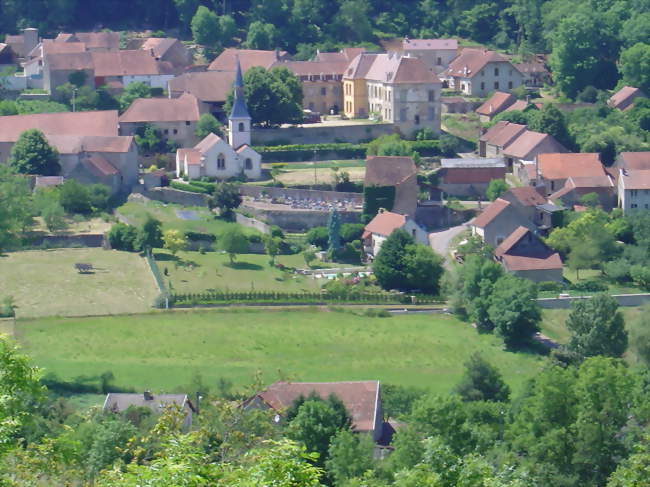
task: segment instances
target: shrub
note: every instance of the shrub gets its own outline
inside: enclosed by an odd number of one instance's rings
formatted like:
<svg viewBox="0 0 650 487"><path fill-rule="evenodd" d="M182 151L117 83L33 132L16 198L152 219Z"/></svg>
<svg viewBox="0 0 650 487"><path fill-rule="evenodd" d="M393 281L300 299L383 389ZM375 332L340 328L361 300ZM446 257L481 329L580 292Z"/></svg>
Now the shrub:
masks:
<svg viewBox="0 0 650 487"><path fill-rule="evenodd" d="M11 317L15 316L15 306L13 298L10 296L5 296L0 302L0 317Z"/></svg>
<svg viewBox="0 0 650 487"><path fill-rule="evenodd" d="M313 227L307 232L306 237L307 242L324 251L328 246L328 241L329 235L327 227Z"/></svg>
<svg viewBox="0 0 650 487"><path fill-rule="evenodd" d="M563 288L563 286L561 283L553 281L542 281L544 282L539 282L537 285L539 291L561 292Z"/></svg>
<svg viewBox="0 0 650 487"><path fill-rule="evenodd" d="M343 242L345 243L360 239L363 233L364 225L360 223L357 224L353 223L346 223L341 225L340 236Z"/></svg>
<svg viewBox="0 0 650 487"><path fill-rule="evenodd" d="M206 241L213 242L216 240L216 236L213 234L199 232L187 231L185 234L185 238L190 241Z"/></svg>
<svg viewBox="0 0 650 487"><path fill-rule="evenodd" d="M284 233L280 227L276 225L272 225L270 229L270 233L271 237L274 237L282 239L284 238Z"/></svg>
<svg viewBox="0 0 650 487"><path fill-rule="evenodd" d="M643 265L635 265L630 268L630 275L634 283L646 290L650 290L650 268Z"/></svg>
<svg viewBox="0 0 650 487"><path fill-rule="evenodd" d="M251 243L259 243L263 240L262 239L261 235L257 233L255 233L248 235L248 241Z"/></svg>
<svg viewBox="0 0 650 487"><path fill-rule="evenodd" d="M111 247L116 250L131 251L136 251L140 249L137 248L138 232L136 227L122 223L116 223L111 228L108 234L108 237Z"/></svg>
<svg viewBox="0 0 650 487"><path fill-rule="evenodd" d="M90 193L87 187L72 179L67 179L59 188L59 196L61 204L68 213L90 213L92 209L91 202Z"/></svg>
<svg viewBox="0 0 650 487"><path fill-rule="evenodd" d="M624 282L630 280L630 275L631 267L629 263L624 259L618 259L613 261L607 262L603 265L603 270L607 277L613 281L620 282Z"/></svg>
<svg viewBox="0 0 650 487"><path fill-rule="evenodd" d="M170 187L174 189L190 192L208 194L212 191L201 186L195 184L195 182L188 183L184 183L179 181L170 181Z"/></svg>
<svg viewBox="0 0 650 487"><path fill-rule="evenodd" d="M595 292L603 292L608 290L607 284L601 281L595 280L585 280L575 283L571 285L571 289L578 291Z"/></svg>

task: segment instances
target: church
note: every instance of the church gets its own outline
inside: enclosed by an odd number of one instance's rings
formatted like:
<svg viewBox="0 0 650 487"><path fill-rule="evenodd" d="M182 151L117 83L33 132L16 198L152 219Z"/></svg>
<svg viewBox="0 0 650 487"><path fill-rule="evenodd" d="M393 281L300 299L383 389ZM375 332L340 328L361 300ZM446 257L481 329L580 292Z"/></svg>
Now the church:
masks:
<svg viewBox="0 0 650 487"><path fill-rule="evenodd" d="M222 138L213 133L209 134L193 148L178 149L176 155L176 173L177 177L187 176L189 180L207 177L222 180L244 175L249 179L261 179L261 155L252 149L250 145L251 137L251 118L245 102L243 88L243 79L240 65L238 60L234 88L234 99L232 109L229 117L228 138L227 142Z"/></svg>

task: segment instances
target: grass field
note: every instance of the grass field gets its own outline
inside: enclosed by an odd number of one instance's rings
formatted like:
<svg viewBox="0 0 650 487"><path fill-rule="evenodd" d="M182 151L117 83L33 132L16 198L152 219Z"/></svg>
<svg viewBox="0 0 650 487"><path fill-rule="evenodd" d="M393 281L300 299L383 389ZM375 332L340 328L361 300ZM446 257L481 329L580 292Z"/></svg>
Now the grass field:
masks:
<svg viewBox="0 0 650 487"><path fill-rule="evenodd" d="M259 371L265 384L281 378L305 381L328 381L377 379L389 383L423 387L439 393L447 393L461 378L464 361L475 351L481 351L504 375L507 382L516 390L543 365L544 359L536 355L503 351L502 341L491 335L480 335L468 325L449 315L417 315L371 318L354 315L348 312L330 312L311 309L298 311L276 310L269 311L255 310L156 313L118 317L18 320L16 337L36 364L64 379L113 371L116 385L133 387L138 390L170 391L189 383L196 373L200 373L207 384L214 385L221 376L230 380L239 388L251 384Z"/></svg>
<svg viewBox="0 0 650 487"><path fill-rule="evenodd" d="M231 226L239 226L245 234L260 233L253 229L244 227L235 223L229 222L215 217L215 214L205 207L190 207L156 201L130 201L120 207L116 210L128 219L131 224L139 225L144 222L148 214L160 220L163 225L163 229L177 229L184 232L189 231L214 234L218 235ZM177 211L192 212L192 219L183 219L179 217Z"/></svg>
<svg viewBox="0 0 650 487"><path fill-rule="evenodd" d="M291 165L287 168L282 169L280 174L276 179L289 186L294 185L300 185L321 184L325 183L330 184L334 183L334 171L328 168L323 168L317 167L315 171L313 168L303 169L293 169ZM363 181L365 176L365 166L360 167L350 167L343 169L350 175L350 181Z"/></svg>
<svg viewBox="0 0 650 487"><path fill-rule="evenodd" d="M474 143L478 142L479 132L481 125L477 115L472 112L465 114L446 114L442 116L442 124L445 130L451 134Z"/></svg>
<svg viewBox="0 0 650 487"><path fill-rule="evenodd" d="M171 254L159 248L154 254L158 265L163 275L166 283L171 281L174 290L178 292L201 292L210 289L225 291L274 290L280 290L288 292L318 290L324 281L315 279L308 276L296 276L285 273L269 265L269 256L264 254L247 254L239 255L235 263L231 265L227 255L219 252L210 252L203 254L196 252L181 252L177 254L181 264L177 265ZM293 267L306 268L302 254L277 256L276 262ZM167 269L167 276L163 274Z"/></svg>
<svg viewBox="0 0 650 487"><path fill-rule="evenodd" d="M336 168L343 169L353 167L357 168L360 167L365 167L365 160L342 160L340 161L319 161L313 162L291 163L263 163L262 166L265 169L270 169L278 165L283 169L289 170L296 169L312 169L313 172L314 164L319 169L327 169Z"/></svg>
<svg viewBox="0 0 650 487"><path fill-rule="evenodd" d="M78 249L37 250L8 253L0 256L0 294L13 296L17 305L17 315L21 317L42 316L75 316L101 314L137 313L149 310L157 292L151 273L144 259L137 254L99 249L84 248ZM91 263L96 270L91 274L79 274L74 267L74 263Z"/></svg>

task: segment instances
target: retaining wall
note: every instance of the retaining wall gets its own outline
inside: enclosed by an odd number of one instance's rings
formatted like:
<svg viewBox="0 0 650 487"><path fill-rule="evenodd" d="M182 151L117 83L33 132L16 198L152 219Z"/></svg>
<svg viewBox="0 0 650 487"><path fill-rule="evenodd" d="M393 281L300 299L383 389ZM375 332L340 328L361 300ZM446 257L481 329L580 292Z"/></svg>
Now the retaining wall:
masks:
<svg viewBox="0 0 650 487"><path fill-rule="evenodd" d="M242 208L262 219L271 225L276 225L285 230L296 232L304 232L315 226L327 226L330 213L329 211L311 210L263 210L256 208L248 207L243 204ZM360 223L361 211L338 211L341 223Z"/></svg>
<svg viewBox="0 0 650 487"><path fill-rule="evenodd" d="M302 199L319 200L333 202L347 200L358 205L363 205L363 193L342 192L318 190L300 189L296 189L273 187L246 185L240 185L240 193L242 196L257 197L261 197L263 193L268 197L273 198L281 198L290 197L294 199Z"/></svg>
<svg viewBox="0 0 650 487"><path fill-rule="evenodd" d="M236 222L244 226L255 229L259 231L264 234L271 234L271 229L269 225L263 222L253 218L248 217L239 213L236 213Z"/></svg>
<svg viewBox="0 0 650 487"><path fill-rule="evenodd" d="M189 192L167 187L162 187L149 190L141 190L142 195L150 199L171 203L181 204L187 206L197 206L208 207L209 197L204 194Z"/></svg>
<svg viewBox="0 0 650 487"><path fill-rule="evenodd" d="M253 128L251 133L252 145L260 145L313 144L321 143L344 142L356 143L363 142L382 136L401 132L395 125L388 123L378 123L370 122L366 124L332 125L325 125L317 124L301 126L269 129L261 128Z"/></svg>
<svg viewBox="0 0 650 487"><path fill-rule="evenodd" d="M94 247L92 248L104 247L104 234L98 233L100 234L85 234L45 236L34 238L29 244L36 247L45 246L60 248L87 247Z"/></svg>
<svg viewBox="0 0 650 487"><path fill-rule="evenodd" d="M584 299L590 299L592 296L573 296L575 297L559 298L539 298L537 301L541 308L548 309L559 309L570 308L573 301ZM620 306L633 307L640 306L649 301L650 301L650 293L641 293L637 294L630 294L612 295L612 296Z"/></svg>

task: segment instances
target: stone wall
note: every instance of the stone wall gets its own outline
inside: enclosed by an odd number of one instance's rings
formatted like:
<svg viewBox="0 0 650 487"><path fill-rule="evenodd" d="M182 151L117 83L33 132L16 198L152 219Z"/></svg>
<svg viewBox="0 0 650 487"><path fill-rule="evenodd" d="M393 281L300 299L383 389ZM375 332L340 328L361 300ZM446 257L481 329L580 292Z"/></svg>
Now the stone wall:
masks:
<svg viewBox="0 0 650 487"><path fill-rule="evenodd" d="M179 190L167 187L162 187L149 190L141 190L141 194L146 197L151 199L170 203L174 203L189 206L199 206L208 207L209 198L207 195Z"/></svg>
<svg viewBox="0 0 650 487"><path fill-rule="evenodd" d="M30 242L30 245L37 247L43 246L47 247L56 248L95 247L93 248L105 247L105 235L100 233L101 234L85 234L63 235L50 235L33 238Z"/></svg>
<svg viewBox="0 0 650 487"><path fill-rule="evenodd" d="M261 221L246 216L236 212L236 222L241 225L246 227L255 229L259 231L264 234L271 234L271 229L269 225Z"/></svg>
<svg viewBox="0 0 650 487"><path fill-rule="evenodd" d="M252 128L252 145L260 146L269 145L302 144L309 144L343 142L356 143L365 142L383 135L388 135L400 131L393 124L369 122L365 124L344 124L340 125L316 124L292 127L266 129L262 128Z"/></svg>
<svg viewBox="0 0 650 487"><path fill-rule="evenodd" d="M241 208L255 215L259 218L264 220L270 225L276 225L285 230L295 232L304 232L315 226L327 226L330 213L329 211L310 210L262 210L257 208L247 207L244 202ZM361 211L338 211L342 223L360 223Z"/></svg>
<svg viewBox="0 0 650 487"><path fill-rule="evenodd" d="M240 185L240 195L256 198L262 197L263 192L267 197L274 198L283 198L290 197L294 199L322 200L328 202L333 202L346 200L351 202L356 205L363 205L363 193L357 193L317 190L299 189L246 185L245 185Z"/></svg>
<svg viewBox="0 0 650 487"><path fill-rule="evenodd" d="M537 301L541 308L548 309L557 309L570 308L573 301L590 298L590 296L577 296L579 297L555 298L539 298ZM626 306L633 307L640 306L649 301L650 301L650 293L640 293L638 294L632 294L612 295L612 296L620 306Z"/></svg>

